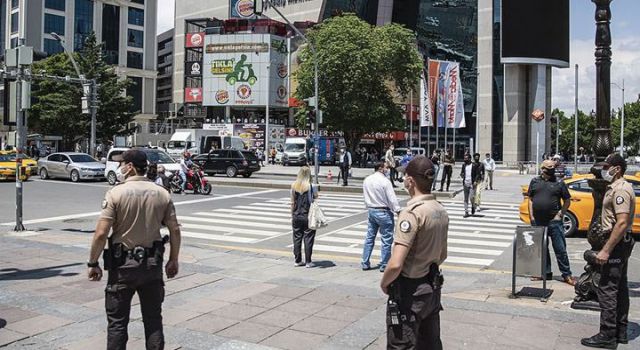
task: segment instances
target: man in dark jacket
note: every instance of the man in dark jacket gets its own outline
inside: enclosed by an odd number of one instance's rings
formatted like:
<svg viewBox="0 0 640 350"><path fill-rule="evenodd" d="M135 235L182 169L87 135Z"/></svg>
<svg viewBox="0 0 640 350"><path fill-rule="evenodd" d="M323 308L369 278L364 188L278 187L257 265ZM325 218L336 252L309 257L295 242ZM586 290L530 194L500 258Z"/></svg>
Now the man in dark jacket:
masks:
<svg viewBox="0 0 640 350"><path fill-rule="evenodd" d="M476 210L474 198L475 198L475 189L481 181L482 177L481 171L479 163L471 163L471 157L469 154L465 154L460 176L462 178L464 194L464 198L465 218L469 216L469 209L468 211L469 202L471 202L471 215L474 215Z"/></svg>

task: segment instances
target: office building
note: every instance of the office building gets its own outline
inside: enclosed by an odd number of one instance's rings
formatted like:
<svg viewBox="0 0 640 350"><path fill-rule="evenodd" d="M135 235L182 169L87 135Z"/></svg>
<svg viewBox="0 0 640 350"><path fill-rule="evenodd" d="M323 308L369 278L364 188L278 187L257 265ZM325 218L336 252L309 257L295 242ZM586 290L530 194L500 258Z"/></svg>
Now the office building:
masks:
<svg viewBox="0 0 640 350"><path fill-rule="evenodd" d="M174 67L173 62L173 52L174 48L173 44L174 30L172 29L158 35L157 40L157 65L158 75L157 80L156 111L159 117L171 117L176 111L172 108L173 92L173 71Z"/></svg>

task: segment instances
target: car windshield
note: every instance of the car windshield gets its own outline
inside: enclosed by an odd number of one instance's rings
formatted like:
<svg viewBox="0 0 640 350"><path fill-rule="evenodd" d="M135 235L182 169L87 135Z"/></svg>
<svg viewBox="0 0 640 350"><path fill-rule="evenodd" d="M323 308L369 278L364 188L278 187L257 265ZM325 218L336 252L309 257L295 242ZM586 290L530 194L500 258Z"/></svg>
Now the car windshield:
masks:
<svg viewBox="0 0 640 350"><path fill-rule="evenodd" d="M243 151L242 154L244 155L245 159L250 160L256 160L258 159L256 155L253 152L249 151Z"/></svg>
<svg viewBox="0 0 640 350"><path fill-rule="evenodd" d="M144 152L147 154L148 161L152 163L158 163L162 164L169 163L174 163L174 161L170 156L165 153L161 151L155 150L148 150Z"/></svg>
<svg viewBox="0 0 640 350"><path fill-rule="evenodd" d="M294 152L299 152L304 151L305 145L303 144L286 144L285 147L285 151Z"/></svg>
<svg viewBox="0 0 640 350"><path fill-rule="evenodd" d="M14 154L2 154L4 155L0 155L0 162L12 162L16 160L16 155Z"/></svg>
<svg viewBox="0 0 640 350"><path fill-rule="evenodd" d="M79 154L81 155L69 155L69 156L74 163L86 163L97 162L97 160L88 155L84 154Z"/></svg>
<svg viewBox="0 0 640 350"><path fill-rule="evenodd" d="M169 141L167 147L169 149L179 149L190 148L191 146L191 142L183 141Z"/></svg>

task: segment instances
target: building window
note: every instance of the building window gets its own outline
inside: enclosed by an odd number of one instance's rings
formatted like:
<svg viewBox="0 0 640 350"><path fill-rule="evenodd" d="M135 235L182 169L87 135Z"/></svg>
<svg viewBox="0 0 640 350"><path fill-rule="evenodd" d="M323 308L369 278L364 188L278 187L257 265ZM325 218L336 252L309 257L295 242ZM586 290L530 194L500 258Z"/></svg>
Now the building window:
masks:
<svg viewBox="0 0 640 350"><path fill-rule="evenodd" d="M44 23L44 29L45 33L50 33L54 32L60 35L65 35L65 17L56 15L49 14L45 14Z"/></svg>
<svg viewBox="0 0 640 350"><path fill-rule="evenodd" d="M5 24L6 14L6 0L0 0L0 50L4 50L5 48L6 22Z"/></svg>
<svg viewBox="0 0 640 350"><path fill-rule="evenodd" d="M11 3L11 8L14 9L19 7L19 0L12 0Z"/></svg>
<svg viewBox="0 0 640 350"><path fill-rule="evenodd" d="M127 89L127 95L132 97L133 101L131 112L136 113L141 113L142 109L142 78L138 77L128 77L133 82Z"/></svg>
<svg viewBox="0 0 640 350"><path fill-rule="evenodd" d="M74 51L80 51L84 47L84 43L89 34L93 31L93 0L76 0L75 3L74 30Z"/></svg>
<svg viewBox="0 0 640 350"><path fill-rule="evenodd" d="M131 0L132 3L144 4L144 0Z"/></svg>
<svg viewBox="0 0 640 350"><path fill-rule="evenodd" d="M50 56L64 52L64 50L62 46L57 40L45 38L44 41L44 45L43 49L45 53L46 52L48 56Z"/></svg>
<svg viewBox="0 0 640 350"><path fill-rule="evenodd" d="M130 7L128 10L128 23L134 25L140 26L144 26L144 10L136 8Z"/></svg>
<svg viewBox="0 0 640 350"><path fill-rule="evenodd" d="M19 13L17 12L11 14L11 32L14 33L18 32L19 28Z"/></svg>
<svg viewBox="0 0 640 350"><path fill-rule="evenodd" d="M103 8L102 23L102 39L104 43L104 49L106 62L109 64L118 64L119 44L119 39L120 7L112 5L104 4Z"/></svg>
<svg viewBox="0 0 640 350"><path fill-rule="evenodd" d="M65 11L65 0L46 0L45 3L45 8L62 11Z"/></svg>
<svg viewBox="0 0 640 350"><path fill-rule="evenodd" d="M128 29L128 46L132 47L143 48L144 37L143 32L138 30L132 29Z"/></svg>
<svg viewBox="0 0 640 350"><path fill-rule="evenodd" d="M127 67L132 68L142 69L143 67L143 54L139 52L134 52L128 51L127 54Z"/></svg>
<svg viewBox="0 0 640 350"><path fill-rule="evenodd" d="M18 38L16 37L14 38L12 38L10 42L10 46L12 49L17 47L18 45Z"/></svg>

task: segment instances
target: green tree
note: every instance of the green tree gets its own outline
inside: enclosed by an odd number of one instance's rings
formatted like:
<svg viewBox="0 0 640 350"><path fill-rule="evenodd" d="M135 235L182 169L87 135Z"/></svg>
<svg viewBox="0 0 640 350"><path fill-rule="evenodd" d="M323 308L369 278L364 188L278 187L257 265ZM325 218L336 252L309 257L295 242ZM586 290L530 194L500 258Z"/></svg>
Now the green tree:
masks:
<svg viewBox="0 0 640 350"><path fill-rule="evenodd" d="M556 109L551 114L559 117L561 134L559 138L560 147L560 151L565 152L570 155L574 155L574 145L575 123L574 114L566 116L564 112ZM579 110L578 113L578 148L583 147L586 153L591 153L591 144L593 136L593 131L595 127L595 118ZM551 132L553 148L555 148L555 141L557 124L554 119L551 125Z"/></svg>
<svg viewBox="0 0 640 350"><path fill-rule="evenodd" d="M352 14L348 14L328 19L308 32L308 37L316 49L316 59L308 46L304 48L300 56L302 63L295 75L299 83L295 96L300 100L314 95L314 59L318 60L320 108L323 112L323 123L329 130L342 130L345 134L345 140L350 147L356 147L364 133L378 131L387 131L404 127L400 108L393 100L397 95L405 96L418 85L423 63L416 46L416 38L414 33L397 24L391 24L381 27L374 27ZM307 108L298 112L298 122L304 122Z"/></svg>
<svg viewBox="0 0 640 350"><path fill-rule="evenodd" d="M625 110L624 140L625 148L630 148L627 155L634 156L638 154L640 149L640 101L630 103L625 103ZM621 115L620 111L617 111L616 116L612 118L611 126L612 130L612 143L616 149L620 144L620 137Z"/></svg>
<svg viewBox="0 0 640 350"><path fill-rule="evenodd" d="M96 135L98 141L112 139L114 135L124 135L132 133L133 129L128 129L128 124L132 121L134 114L132 110L132 98L124 95L126 90L131 84L130 79L121 79L116 75L114 67L107 64L104 59L103 48L93 33L87 37L83 50L78 53L74 53L74 58L78 63L81 73L85 75L86 79L96 79L99 86L98 93L99 106L96 117L97 122ZM82 114L81 107L82 87L78 84L44 79L34 81L33 88L34 103L31 110L30 127L42 133L62 136L65 148L70 149L77 140L83 137L88 137L90 130L90 115ZM34 74L44 72L48 75L76 77L76 73L68 57L64 53L51 56L33 65Z"/></svg>

